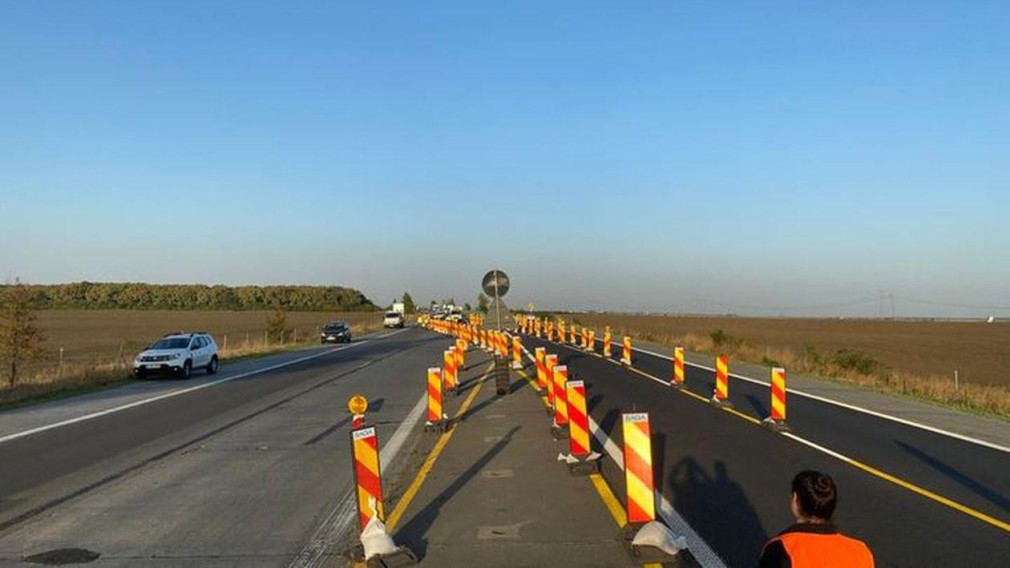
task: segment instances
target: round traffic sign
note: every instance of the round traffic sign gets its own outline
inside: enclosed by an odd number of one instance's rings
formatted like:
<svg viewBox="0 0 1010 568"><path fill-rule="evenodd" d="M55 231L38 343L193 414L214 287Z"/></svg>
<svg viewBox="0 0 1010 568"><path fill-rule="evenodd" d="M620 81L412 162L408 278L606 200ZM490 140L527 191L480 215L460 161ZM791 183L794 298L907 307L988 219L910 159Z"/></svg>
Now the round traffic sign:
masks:
<svg viewBox="0 0 1010 568"><path fill-rule="evenodd" d="M501 297L505 295L509 289L509 278L502 270L494 269L485 274L482 280L482 287L485 293L492 297Z"/></svg>
<svg viewBox="0 0 1010 568"><path fill-rule="evenodd" d="M348 402L348 408L351 413L355 415L363 415L368 407L367 399L361 395L353 395Z"/></svg>

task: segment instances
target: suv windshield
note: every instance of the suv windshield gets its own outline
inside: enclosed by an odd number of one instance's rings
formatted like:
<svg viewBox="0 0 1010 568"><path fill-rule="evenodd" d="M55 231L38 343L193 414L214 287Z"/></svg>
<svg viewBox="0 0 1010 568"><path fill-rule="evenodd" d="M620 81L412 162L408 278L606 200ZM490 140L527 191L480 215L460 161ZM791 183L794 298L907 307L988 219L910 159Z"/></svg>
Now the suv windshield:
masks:
<svg viewBox="0 0 1010 568"><path fill-rule="evenodd" d="M342 322L332 322L326 325L325 329L330 330L339 330L345 328L346 324Z"/></svg>
<svg viewBox="0 0 1010 568"><path fill-rule="evenodd" d="M190 341L189 338L163 338L154 343L149 349L183 349L187 347Z"/></svg>
<svg viewBox="0 0 1010 568"><path fill-rule="evenodd" d="M385 317L388 318L398 318L400 317L400 313L398 312L388 312Z"/></svg>

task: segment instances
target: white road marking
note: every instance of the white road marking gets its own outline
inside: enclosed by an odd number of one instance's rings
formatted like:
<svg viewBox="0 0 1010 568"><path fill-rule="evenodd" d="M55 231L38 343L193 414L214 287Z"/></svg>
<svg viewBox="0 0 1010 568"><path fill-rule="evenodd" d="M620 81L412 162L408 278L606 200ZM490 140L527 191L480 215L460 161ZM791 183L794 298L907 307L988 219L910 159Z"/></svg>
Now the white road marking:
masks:
<svg viewBox="0 0 1010 568"><path fill-rule="evenodd" d="M299 554L289 563L289 568L308 568L321 565L327 548L333 543L340 542L356 516L353 487L349 487L336 506L317 529L310 540ZM383 469L387 468L394 460L408 437L410 432L422 417L427 407L427 394L425 391L405 419L398 427L391 438L380 450L380 464Z"/></svg>
<svg viewBox="0 0 1010 568"><path fill-rule="evenodd" d="M685 537L691 553L702 567L725 568L725 563L679 514L668 500L662 494L658 488L654 492L656 501L659 505L658 511L663 520L675 535ZM594 436L603 446L608 455L622 471L624 470L623 453L617 445L606 434L590 416L589 419L590 430Z"/></svg>
<svg viewBox="0 0 1010 568"><path fill-rule="evenodd" d="M82 422L185 394L240 379L260 374L282 368L362 345L372 340L366 339L343 347L332 349L304 357L209 382L147 398L100 411L10 434L0 438L0 444L46 431ZM374 338L378 340L407 330L401 330Z"/></svg>

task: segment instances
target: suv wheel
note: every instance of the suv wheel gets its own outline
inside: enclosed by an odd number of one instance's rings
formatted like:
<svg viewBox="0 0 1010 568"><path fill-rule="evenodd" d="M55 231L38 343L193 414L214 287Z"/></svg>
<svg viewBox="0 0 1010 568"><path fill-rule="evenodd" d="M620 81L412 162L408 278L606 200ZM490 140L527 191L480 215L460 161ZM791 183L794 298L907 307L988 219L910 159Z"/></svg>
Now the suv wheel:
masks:
<svg viewBox="0 0 1010 568"><path fill-rule="evenodd" d="M192 371L192 363L190 360L186 360L180 372L180 378L185 379L189 379L191 375Z"/></svg>
<svg viewBox="0 0 1010 568"><path fill-rule="evenodd" d="M218 371L218 358L215 354L211 359L209 363L206 368L207 374L212 375L216 374Z"/></svg>

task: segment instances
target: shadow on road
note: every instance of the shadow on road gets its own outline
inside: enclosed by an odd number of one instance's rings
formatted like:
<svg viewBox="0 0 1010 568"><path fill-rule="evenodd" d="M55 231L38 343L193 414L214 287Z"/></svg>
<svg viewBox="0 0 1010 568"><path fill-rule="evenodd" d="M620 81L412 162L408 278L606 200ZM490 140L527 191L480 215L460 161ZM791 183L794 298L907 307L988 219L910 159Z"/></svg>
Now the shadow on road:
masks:
<svg viewBox="0 0 1010 568"><path fill-rule="evenodd" d="M770 412L765 403L756 396L752 394L747 394L746 398L750 405L754 410L756 416L763 418L769 416Z"/></svg>
<svg viewBox="0 0 1010 568"><path fill-rule="evenodd" d="M513 436L521 427L516 425L500 440L491 447L468 468L456 477L454 481L417 513L396 532L394 540L407 546L422 560L426 554L428 542L426 536L427 532L438 517L443 505L447 503L497 455L511 442Z"/></svg>
<svg viewBox="0 0 1010 568"><path fill-rule="evenodd" d="M1010 499L992 488L988 487L969 477L947 463L920 449L899 441L896 443L908 453L957 483L984 499L1006 511L1010 511Z"/></svg>
<svg viewBox="0 0 1010 568"><path fill-rule="evenodd" d="M671 471L668 480L673 496L673 506L706 542L710 543L730 566L745 566L754 565L765 543L769 537L750 501L741 487L732 479L724 462L718 459L714 464L712 473L707 472L692 458L686 458L679 461Z"/></svg>

